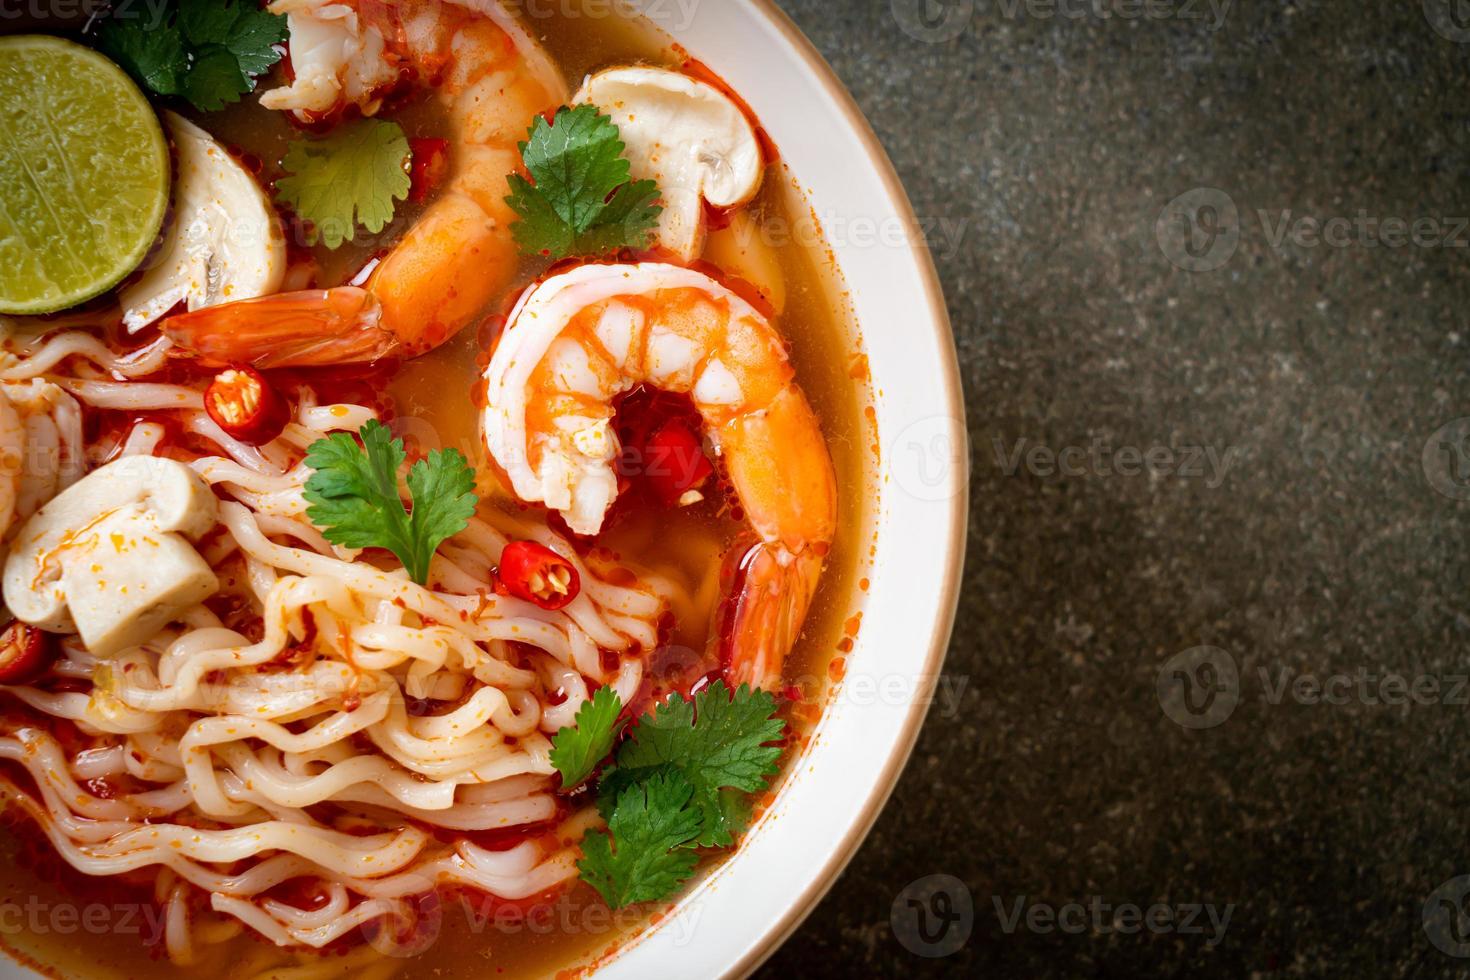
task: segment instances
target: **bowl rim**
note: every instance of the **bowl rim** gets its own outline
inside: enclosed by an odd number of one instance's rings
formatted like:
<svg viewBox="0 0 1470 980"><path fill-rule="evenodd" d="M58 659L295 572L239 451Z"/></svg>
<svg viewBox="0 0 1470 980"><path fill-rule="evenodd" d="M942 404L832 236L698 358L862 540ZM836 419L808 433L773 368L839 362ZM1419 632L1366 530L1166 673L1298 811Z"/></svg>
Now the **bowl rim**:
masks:
<svg viewBox="0 0 1470 980"><path fill-rule="evenodd" d="M969 500L968 466L958 466L951 471L948 556L943 570L940 614L933 623L923 669L924 682L915 692L914 705L864 806L824 866L788 904L787 911L753 943L748 951L722 974L724 978L749 977L792 936L831 889L875 826L911 757L933 701L933 695L948 652L958 606L967 542L965 532ZM895 166L863 111L831 65L785 11L773 0L746 0L753 13L775 27L837 108L862 145L904 227L905 239L919 272L927 311L926 322L940 337L939 349L944 369L936 381L953 420L963 423L966 418L962 386L951 321L938 272L914 208Z"/></svg>

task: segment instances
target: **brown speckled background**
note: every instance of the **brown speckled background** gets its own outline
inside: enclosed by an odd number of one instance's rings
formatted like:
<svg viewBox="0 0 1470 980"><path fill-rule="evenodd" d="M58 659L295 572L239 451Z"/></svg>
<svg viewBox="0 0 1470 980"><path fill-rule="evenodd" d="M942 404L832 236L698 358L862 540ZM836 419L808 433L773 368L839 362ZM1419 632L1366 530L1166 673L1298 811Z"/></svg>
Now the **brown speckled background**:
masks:
<svg viewBox="0 0 1470 980"><path fill-rule="evenodd" d="M893 157L921 216L957 218L961 228L934 241L967 390L973 476L968 566L948 672L965 689L956 712L935 708L893 802L836 888L764 970L763 976L1189 977L1431 977L1467 975L1470 949L1460 899L1470 886L1470 755L1470 593L1467 429L1440 428L1470 413L1470 228L1470 5L1453 0L1236 0L1219 20L1207 0L1076 0L780 0L851 88ZM1021 897L1028 904L1209 904L1232 915L1222 937L1160 929L1121 934L1091 911L1077 933L1002 926ZM889 913L904 886L934 873L959 878L974 903L972 934L944 958L917 957L895 938ZM1006 460L1021 440L1056 454L1075 446L1071 476ZM1117 452L1085 457L1097 446L1178 449L1173 464L1140 474ZM1202 729L1178 725L1186 681L1216 689ZM1336 223L1330 245L1306 233L1272 240L1283 212ZM1179 475L1187 446L1214 451L1224 469ZM1421 238L1393 246L1395 217ZM1201 187L1162 224L1166 204ZM1204 644L1212 653L1166 662Z"/></svg>

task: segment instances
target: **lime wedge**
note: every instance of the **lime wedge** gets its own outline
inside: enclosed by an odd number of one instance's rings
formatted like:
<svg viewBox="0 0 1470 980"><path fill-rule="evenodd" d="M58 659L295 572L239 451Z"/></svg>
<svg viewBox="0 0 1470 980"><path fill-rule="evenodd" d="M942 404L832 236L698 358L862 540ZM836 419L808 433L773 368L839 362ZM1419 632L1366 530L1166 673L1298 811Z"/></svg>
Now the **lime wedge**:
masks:
<svg viewBox="0 0 1470 980"><path fill-rule="evenodd" d="M0 313L37 314L63 310L108 291L143 261L158 235L169 203L170 156L159 120L141 92L120 68L89 48L47 35L0 38Z"/></svg>

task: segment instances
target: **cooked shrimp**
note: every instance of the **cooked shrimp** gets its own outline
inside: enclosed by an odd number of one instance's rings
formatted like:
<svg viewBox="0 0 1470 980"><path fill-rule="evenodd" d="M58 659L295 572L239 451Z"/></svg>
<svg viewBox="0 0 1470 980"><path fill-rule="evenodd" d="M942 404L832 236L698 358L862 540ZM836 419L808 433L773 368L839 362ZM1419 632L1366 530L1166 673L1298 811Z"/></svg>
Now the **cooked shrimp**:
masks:
<svg viewBox="0 0 1470 980"><path fill-rule="evenodd" d="M441 98L449 116L452 174L440 196L378 265L364 286L287 293L208 308L171 318L162 328L179 346L210 365L249 363L259 366L312 366L375 360L390 355L411 357L440 345L474 319L506 285L517 268L517 251L510 229L515 216L507 204L508 177L520 167L518 145L536 115L566 102L565 84L538 45L496 0L465 0L400 7L375 0L282 0L271 8L289 14L295 82L261 97L267 107L291 110L304 119L319 119L352 102L366 115L377 112L383 93L404 76L419 79Z"/></svg>
<svg viewBox="0 0 1470 980"><path fill-rule="evenodd" d="M722 456L741 506L759 540L754 547L733 556L740 568L715 641L730 681L770 688L778 684L783 660L799 633L836 529L836 483L831 459L814 412L796 382L781 336L764 316L733 292L703 274L676 266L649 263L634 265L588 265L547 280L521 298L488 366L483 432L487 447L520 498L559 511L575 533L598 534L618 490L614 464L621 450L611 428L616 396L642 385L691 396L717 452Z"/></svg>

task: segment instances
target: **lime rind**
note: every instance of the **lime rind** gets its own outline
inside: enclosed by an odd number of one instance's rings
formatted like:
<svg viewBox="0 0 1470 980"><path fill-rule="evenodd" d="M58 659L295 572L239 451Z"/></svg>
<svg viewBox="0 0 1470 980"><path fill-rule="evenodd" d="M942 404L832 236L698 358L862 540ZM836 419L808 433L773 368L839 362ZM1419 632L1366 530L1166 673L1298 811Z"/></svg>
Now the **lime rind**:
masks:
<svg viewBox="0 0 1470 980"><path fill-rule="evenodd" d="M108 292L141 264L158 238L168 206L171 181L169 151L159 119L141 91L119 67L90 48L56 37L28 35L0 38L0 313L26 315L62 311Z"/></svg>

